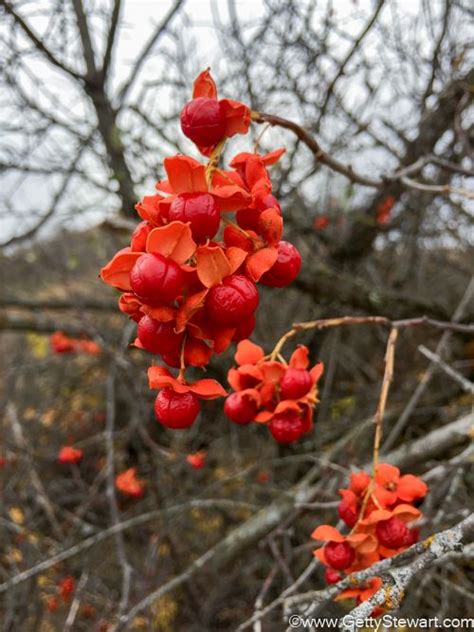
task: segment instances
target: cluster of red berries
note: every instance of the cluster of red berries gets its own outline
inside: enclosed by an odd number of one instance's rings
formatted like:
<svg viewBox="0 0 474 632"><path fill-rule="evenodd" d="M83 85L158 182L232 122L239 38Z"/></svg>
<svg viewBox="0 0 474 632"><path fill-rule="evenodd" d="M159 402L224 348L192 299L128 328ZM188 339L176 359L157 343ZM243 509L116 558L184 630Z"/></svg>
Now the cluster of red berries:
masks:
<svg viewBox="0 0 474 632"><path fill-rule="evenodd" d="M159 423L171 428L187 428L195 421L200 409L200 400L225 396L226 392L218 382L208 379L187 383L184 372L187 367L205 367L213 354L223 353L230 344L249 337L255 326L255 313L259 303L258 282L268 286L283 287L294 281L301 267L301 257L294 245L282 240L283 222L280 205L273 195L268 169L285 151L279 150L263 155L256 153L241 153L234 157L228 170L217 168L225 140L235 135L248 133L252 112L243 104L227 99L218 100L216 87L208 69L198 76L194 84L193 98L183 109L181 116L182 131L210 161L204 164L188 156L178 155L164 160L167 179L157 183L157 194L145 197L136 207L142 220L133 233L130 246L119 251L100 272L104 282L122 291L118 307L137 322L136 346L160 357L164 365L180 370L176 377L163 366L152 366L149 372L150 387L160 389L154 408Z"/></svg>
<svg viewBox="0 0 474 632"><path fill-rule="evenodd" d="M76 584L75 579L69 575L60 580L56 588L57 595L53 595L48 598L46 603L47 607L50 612L55 612L60 606L60 602L59 597L61 597L62 601L66 604L70 602L73 594L75 590Z"/></svg>
<svg viewBox="0 0 474 632"><path fill-rule="evenodd" d="M101 353L101 347L95 342L86 338L74 338L67 335L60 331L55 331L50 337L50 343L52 351L59 354L68 353L82 353L90 355L97 355Z"/></svg>
<svg viewBox="0 0 474 632"><path fill-rule="evenodd" d="M288 363L281 358L277 360L271 355L266 355L261 347L248 340L244 340L238 343L235 359L238 366L229 370L228 380L234 392L227 397L224 407L224 411L230 420L238 424L247 424L253 421L262 424L266 424L275 440L283 444L293 443L312 429L313 409L318 400L318 382L324 368L322 362L309 369L308 348L302 345L295 350Z"/></svg>
<svg viewBox="0 0 474 632"><path fill-rule="evenodd" d="M351 530L348 535L344 535L330 525L322 525L316 528L311 537L316 540L326 542L324 546L314 551L314 555L326 566L325 578L328 584L338 583L346 575L369 567L377 561L398 554L418 541L419 530L407 525L420 518L422 514L416 506L421 502L428 490L427 485L419 478L411 474L401 475L398 468L389 464L378 464L374 477L363 471L351 475L349 486L338 491L342 498L338 508L339 516ZM335 599L339 600L353 598L359 603L370 598L382 586L382 580L375 576L367 584L342 591Z"/></svg>

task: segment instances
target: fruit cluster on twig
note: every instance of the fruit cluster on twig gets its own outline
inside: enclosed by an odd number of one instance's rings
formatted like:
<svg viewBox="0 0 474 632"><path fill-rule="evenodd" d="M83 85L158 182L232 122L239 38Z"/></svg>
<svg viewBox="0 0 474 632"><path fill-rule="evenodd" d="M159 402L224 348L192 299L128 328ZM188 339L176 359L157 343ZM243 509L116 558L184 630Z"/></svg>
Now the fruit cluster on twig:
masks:
<svg viewBox="0 0 474 632"><path fill-rule="evenodd" d="M234 391L226 400L224 410L229 419L238 424L247 424L253 421L266 424L275 440L283 444L293 443L312 429L313 410L317 401L318 390L317 385L323 371L323 364L319 363L309 369L308 348L301 345L294 351L288 364L278 352L266 356L262 348L247 339L238 343L235 359L238 366L229 370L228 380Z"/></svg>
<svg viewBox="0 0 474 632"><path fill-rule="evenodd" d="M218 99L216 85L207 69L194 82L193 99L184 106L181 115L181 130L208 160L206 165L184 154L164 159L167 179L156 183L157 193L143 198L136 208L142 220L133 233L130 245L118 252L101 271L103 281L120 290L119 308L137 323L136 346L158 356L163 363L149 368L149 387L159 390L154 409L159 423L171 428L187 428L193 424L200 410L200 400L227 396L224 387L212 379L201 379L191 383L185 377L187 367L206 367L213 355L224 352L231 343L247 339L253 332L259 299L257 283L282 288L296 279L301 267L301 256L294 245L282 240L283 220L280 206L273 194L268 168L279 160L284 151L280 149L264 155L244 152L231 159L229 169L219 168L219 161L227 139L248 132L253 115L247 105L227 99ZM172 370L179 369L177 376Z"/></svg>
<svg viewBox="0 0 474 632"><path fill-rule="evenodd" d="M339 490L342 499L338 507L339 516L351 530L347 535L341 534L335 527L328 525L319 525L310 536L315 540L325 542L324 546L315 550L314 555L326 566L325 577L328 584L338 583L344 576L370 567L379 560L394 556L408 548L418 540L418 529L407 526L423 516L417 506L423 499L428 491L427 485L419 478L411 474L401 475L400 470L393 465L381 463L377 467L373 477L364 471L351 474L348 487ZM374 577L364 584L344 590L337 596L336 600L355 598L358 604L368 599L382 586L382 578Z"/></svg>

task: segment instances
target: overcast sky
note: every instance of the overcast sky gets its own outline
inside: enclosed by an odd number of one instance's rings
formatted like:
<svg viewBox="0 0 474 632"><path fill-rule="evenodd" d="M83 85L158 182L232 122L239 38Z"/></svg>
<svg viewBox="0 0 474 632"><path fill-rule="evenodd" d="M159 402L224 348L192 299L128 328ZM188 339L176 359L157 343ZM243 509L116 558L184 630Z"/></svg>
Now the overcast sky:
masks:
<svg viewBox="0 0 474 632"><path fill-rule="evenodd" d="M229 19L227 0L188 0L184 4L184 13L188 19L181 14L174 19L186 24L185 30L189 64L195 67L195 73L210 64L216 77L224 77L232 62L223 55L213 20L216 12L225 24ZM161 0L124 0L117 45L114 51L113 91L127 79L133 64L155 26L160 23L174 2ZM0 216L2 237L21 230L31 221L29 210L42 207L56 184L42 177L30 176L26 178L3 174L1 183L2 190L18 213L2 207ZM415 83L419 80L426 81L426 77L413 75L407 50L407 75L400 56L398 77L394 74L390 79L380 74L381 66L377 60L384 42L374 33L364 43L364 58L373 63L373 78L379 87L379 98L385 93L384 115L396 126L403 128L405 121L410 119L410 110L414 103L400 98L395 101L391 98L394 82ZM44 86L50 94L48 107L53 106L57 117L74 116L88 123L96 118L86 100L78 97L77 91L60 70L52 70L40 58L29 61L34 80L41 76ZM338 0L334 3L335 19L339 33L331 33L330 42L332 58L343 58L352 41L343 35L356 36L373 10L374 0ZM85 214L76 212L71 219L71 208L56 217L58 222L67 221L67 226L76 226L99 219L107 209L114 209L117 205L114 196L108 197L101 191L83 193L77 190L73 193L78 210L88 210ZM366 152L363 147L358 147L356 156L349 156L360 171L375 175L396 166L397 161L382 151L372 149ZM168 71L161 56L154 56L142 67L133 91L136 97L145 82L158 81ZM350 108L357 109L358 102L366 99L366 90L354 69L342 80L351 88L343 92L344 103ZM251 29L253 18L256 23L265 10L262 0L235 0L239 19ZM422 0L398 0L401 33L408 29L421 10ZM39 150L53 155L71 140L58 133L49 141L50 147L31 147L31 160L43 160ZM416 52L428 55L434 39L420 26ZM323 145L329 141L331 133L338 134L338 127L329 119L321 133ZM321 182L309 181L302 186L302 192L311 197L321 189ZM376 119L365 104L361 117L365 120L372 119L378 134L383 137L388 131L382 127L378 128ZM88 156L88 167L96 170L98 179L108 177L102 166L91 162L95 158ZM38 93L33 83L24 78L26 92L39 99L47 99L44 95ZM381 14L382 23L390 25L392 4L390 0ZM293 114L286 105L278 103L264 105L273 108L275 113ZM98 51L103 47L103 24L95 32L95 46ZM34 26L39 34L49 23L36 14ZM3 141L4 146L28 142L19 135ZM150 180L139 190L140 194L152 191L154 174L150 172ZM281 134L277 131L266 135L266 139L281 144ZM97 7L110 7L110 0L89 0ZM430 11L441 13L442 2L430 2ZM43 0L31 0L25 7L45 7ZM334 66L328 65L327 76L332 77ZM0 110L0 116L9 116L7 107ZM167 35L159 42L159 47L167 45ZM21 125L22 112L16 112L17 122ZM396 135L392 135L390 143L397 144ZM236 99L243 98L238 94L226 94ZM155 121L167 108L162 106ZM323 170L320 179L328 176L327 170ZM352 198L351 204L357 204L360 200ZM356 191L359 196L364 194L364 189ZM326 3L315 5L322 10ZM48 223L48 230L57 223ZM296 0L305 4L308 0Z"/></svg>

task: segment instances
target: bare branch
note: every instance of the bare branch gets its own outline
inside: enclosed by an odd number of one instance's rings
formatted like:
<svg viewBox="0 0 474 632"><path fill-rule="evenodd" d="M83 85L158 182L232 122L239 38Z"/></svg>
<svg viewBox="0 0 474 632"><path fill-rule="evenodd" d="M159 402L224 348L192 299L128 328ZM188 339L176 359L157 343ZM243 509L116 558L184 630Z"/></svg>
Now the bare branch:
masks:
<svg viewBox="0 0 474 632"><path fill-rule="evenodd" d="M423 345L419 345L418 349L422 354L434 363L455 381L459 384L464 391L474 395L474 384L465 378L460 373L456 371L441 359L439 355L430 351L430 350Z"/></svg>
<svg viewBox="0 0 474 632"><path fill-rule="evenodd" d="M73 70L55 57L53 53L48 49L44 43L33 31L24 20L14 9L10 2L6 0L0 0L0 7L3 7L8 14L12 16L15 21L20 27L24 33L34 45L38 51L40 51L53 65L59 68L78 80L82 80L83 76Z"/></svg>
<svg viewBox="0 0 474 632"><path fill-rule="evenodd" d="M118 95L120 106L122 106L126 98L138 76L142 67L150 53L161 36L166 30L171 21L180 8L184 4L185 0L176 0L160 24L156 28L141 52L132 69L128 78L119 90Z"/></svg>
<svg viewBox="0 0 474 632"><path fill-rule="evenodd" d="M116 41L117 26L118 27L122 4L121 0L114 0L114 7L111 16L109 29L107 37L107 42L101 70L101 74L105 82L108 75L110 64L111 66L113 49Z"/></svg>
<svg viewBox="0 0 474 632"><path fill-rule="evenodd" d="M76 16L77 24L82 44L84 59L86 64L87 72L86 80L89 81L94 80L97 72L95 60L95 56L90 33L86 15L83 8L82 0L72 0L73 5Z"/></svg>

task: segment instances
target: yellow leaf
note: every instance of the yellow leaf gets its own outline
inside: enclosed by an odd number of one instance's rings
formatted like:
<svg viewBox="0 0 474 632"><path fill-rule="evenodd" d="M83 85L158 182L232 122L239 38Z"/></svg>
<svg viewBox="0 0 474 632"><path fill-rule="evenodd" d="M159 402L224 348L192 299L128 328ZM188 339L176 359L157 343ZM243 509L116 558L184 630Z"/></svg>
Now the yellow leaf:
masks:
<svg viewBox="0 0 474 632"><path fill-rule="evenodd" d="M27 407L23 412L23 418L28 421L29 421L35 418L37 413L36 409L32 407Z"/></svg>
<svg viewBox="0 0 474 632"><path fill-rule="evenodd" d="M8 513L11 519L14 523L19 525L24 524L25 518L24 514L21 508L14 506L14 507L9 508Z"/></svg>
<svg viewBox="0 0 474 632"><path fill-rule="evenodd" d="M38 586L43 588L51 583L49 579L46 575L41 575L37 577L36 581Z"/></svg>
<svg viewBox="0 0 474 632"><path fill-rule="evenodd" d="M40 418L42 425L46 427L50 427L53 423L55 419L56 415L56 411L53 409L49 409L43 413Z"/></svg>
<svg viewBox="0 0 474 632"><path fill-rule="evenodd" d="M168 544L164 543L162 543L158 548L158 555L161 557L165 557L169 555L170 553L170 548Z"/></svg>
<svg viewBox="0 0 474 632"><path fill-rule="evenodd" d="M178 604L171 596L165 595L159 599L153 604L152 609L155 618L155 622L159 627L160 630L167 632L175 629L173 625L172 625L179 611Z"/></svg>
<svg viewBox="0 0 474 632"><path fill-rule="evenodd" d="M12 564L18 564L22 562L23 560L23 556L20 550L16 548L13 548L6 554L5 559L7 563Z"/></svg>
<svg viewBox="0 0 474 632"><path fill-rule="evenodd" d="M37 359L44 359L48 355L49 351L49 341L46 336L33 333L27 333L27 344L33 356Z"/></svg>

